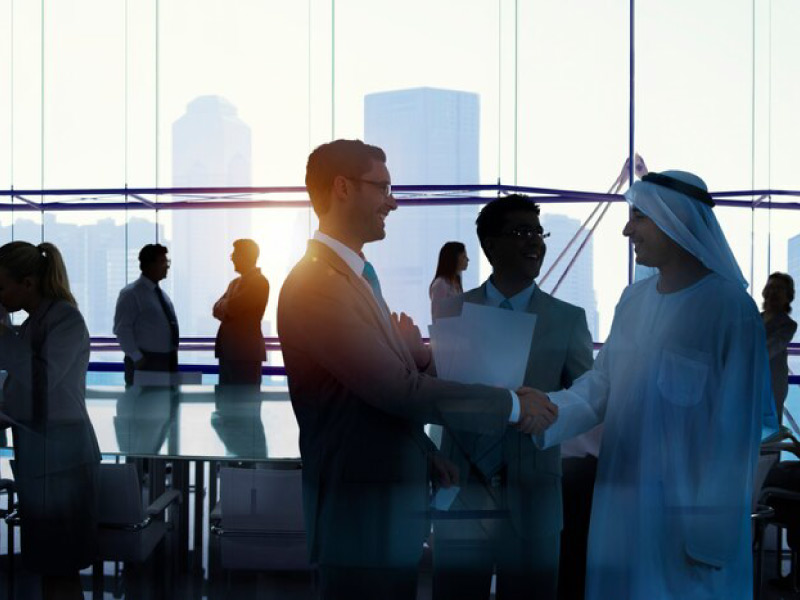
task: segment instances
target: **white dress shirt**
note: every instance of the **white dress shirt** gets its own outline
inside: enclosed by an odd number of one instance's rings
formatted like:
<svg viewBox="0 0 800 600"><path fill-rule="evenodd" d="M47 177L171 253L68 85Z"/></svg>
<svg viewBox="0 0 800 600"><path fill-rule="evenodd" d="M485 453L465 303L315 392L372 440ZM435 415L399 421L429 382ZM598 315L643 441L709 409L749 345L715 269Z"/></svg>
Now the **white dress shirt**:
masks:
<svg viewBox="0 0 800 600"><path fill-rule="evenodd" d="M157 284L143 275L121 290L116 305L113 330L125 355L136 362L143 357L142 351L165 353L177 350L173 345L170 324L155 290ZM171 301L166 293L162 291L165 301L174 309Z"/></svg>

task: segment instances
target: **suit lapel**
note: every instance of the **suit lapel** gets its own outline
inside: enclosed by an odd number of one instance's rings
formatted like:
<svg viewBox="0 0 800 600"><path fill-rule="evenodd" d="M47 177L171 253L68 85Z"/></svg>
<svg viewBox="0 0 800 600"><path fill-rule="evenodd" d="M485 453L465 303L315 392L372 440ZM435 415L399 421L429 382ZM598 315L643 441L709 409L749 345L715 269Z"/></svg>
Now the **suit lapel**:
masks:
<svg viewBox="0 0 800 600"><path fill-rule="evenodd" d="M342 274L347 280L355 294L361 298L368 306L373 319L391 347L410 367L416 368L414 361L396 329L392 320L385 315L373 293L367 281L355 273L334 251L324 244L315 240L309 240L307 255L313 260L317 258L323 260L330 266Z"/></svg>

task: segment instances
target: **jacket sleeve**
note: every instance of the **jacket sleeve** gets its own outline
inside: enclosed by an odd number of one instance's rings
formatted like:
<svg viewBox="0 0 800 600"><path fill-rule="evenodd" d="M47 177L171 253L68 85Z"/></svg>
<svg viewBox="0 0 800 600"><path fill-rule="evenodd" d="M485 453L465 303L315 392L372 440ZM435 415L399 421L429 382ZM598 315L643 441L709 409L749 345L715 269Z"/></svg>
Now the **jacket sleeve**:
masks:
<svg viewBox="0 0 800 600"><path fill-rule="evenodd" d="M511 398L507 390L480 385L470 385L439 380L411 369L388 343L374 315L353 301L353 292L341 284L342 275L329 273L327 279L316 285L284 286L278 306L278 326L290 380L297 370L306 369L303 380L330 375L345 389L380 410L421 423L439 423L458 429L489 433L502 432L507 427L511 406Z"/></svg>
<svg viewBox="0 0 800 600"><path fill-rule="evenodd" d="M40 369L47 374L48 391L58 390L72 369L80 353L80 349L88 347L88 334L83 319L77 311L71 311L63 317L52 323L46 335L40 356L35 356L29 343L11 331L6 331L0 338L0 361L8 372L10 393L4 397L3 412L15 420L28 420L32 419L33 360L42 363Z"/></svg>
<svg viewBox="0 0 800 600"><path fill-rule="evenodd" d="M267 280L262 276L249 279L240 279L238 284L233 290L229 289L223 298L224 302L222 309L225 318L249 318L259 321L263 318L269 295L269 285Z"/></svg>
<svg viewBox="0 0 800 600"><path fill-rule="evenodd" d="M576 379L593 367L593 342L588 327L584 310L579 308L579 315L573 322L566 358L562 372L561 388L569 388Z"/></svg>

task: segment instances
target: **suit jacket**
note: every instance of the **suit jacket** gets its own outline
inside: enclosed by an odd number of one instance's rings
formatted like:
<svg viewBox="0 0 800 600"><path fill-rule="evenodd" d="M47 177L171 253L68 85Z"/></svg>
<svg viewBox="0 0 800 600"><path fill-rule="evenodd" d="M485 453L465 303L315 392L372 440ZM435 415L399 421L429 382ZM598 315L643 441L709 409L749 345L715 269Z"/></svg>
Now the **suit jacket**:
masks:
<svg viewBox="0 0 800 600"><path fill-rule="evenodd" d="M561 466L560 448L556 446L544 451L537 450L530 437L511 428L501 434L506 472L506 502L517 534L527 538L557 534L562 529ZM547 392L569 387L573 380L593 366L592 343L583 309L557 299L542 291L536 286L527 310L537 317L524 384ZM442 440L442 452L459 466L462 485L479 485L474 472L470 472L470 461L477 460L478 434L445 431ZM440 306L438 317L456 316L460 314L464 302L486 304L485 284L458 297L445 300Z"/></svg>
<svg viewBox="0 0 800 600"><path fill-rule="evenodd" d="M292 403L300 431L299 445L303 464L303 502L311 560L328 565L389 567L398 566L412 567L417 564L429 526L426 515L429 502L428 455L434 448L422 429L426 422L497 435L507 429L511 403L509 392L496 388L442 381L419 371L393 323L384 315L366 281L354 272L328 246L311 239L307 253L284 281L278 305L278 326Z"/></svg>
<svg viewBox="0 0 800 600"><path fill-rule="evenodd" d="M215 345L215 356L222 359L236 361L266 361L266 355L261 323L269 297L269 284L259 268L255 268L230 282L225 294L214 304L213 315L222 322L217 333Z"/></svg>

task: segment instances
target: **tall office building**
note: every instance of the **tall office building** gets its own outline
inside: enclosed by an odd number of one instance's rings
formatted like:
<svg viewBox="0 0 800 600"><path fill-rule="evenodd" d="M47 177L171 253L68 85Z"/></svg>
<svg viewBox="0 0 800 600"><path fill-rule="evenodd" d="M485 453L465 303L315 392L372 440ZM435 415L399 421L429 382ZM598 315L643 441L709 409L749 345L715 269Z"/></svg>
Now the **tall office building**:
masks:
<svg viewBox="0 0 800 600"><path fill-rule="evenodd" d="M585 310L588 327L593 339L597 342L599 334L599 316L593 278L593 241L591 237L553 296L580 307ZM540 221L544 230L552 234L546 239L547 252L541 273L543 277L579 228L582 222L563 215L549 214L543 211ZM583 232L562 259L541 287L545 291L550 292L554 287L574 256L584 238L585 232Z"/></svg>
<svg viewBox="0 0 800 600"><path fill-rule="evenodd" d="M479 163L479 97L476 93L430 88L415 88L370 94L365 97L364 136L366 142L379 146L385 150L393 184L476 184L480 182ZM365 252L380 274L383 293L392 310L407 312L422 328L423 335L427 334L424 325L430 322L430 303L428 297L428 287L434 275L440 247L447 241L460 241L465 244L472 264L462 277L465 290L479 284L478 269L480 250L475 231L476 206L443 206L419 208L403 207L387 219L387 237L382 243L365 247Z"/></svg>
<svg viewBox="0 0 800 600"><path fill-rule="evenodd" d="M169 254L173 264L169 275L174 291L173 297L182 333L209 336L214 334L218 324L211 315L213 304L224 291L234 275L229 258L235 238L251 237L252 210L247 209L213 209L188 211L176 210L171 212L173 241ZM221 96L200 96L188 104L186 113L172 125L172 185L177 187L251 186L251 134L249 126L237 116L237 109Z"/></svg>

